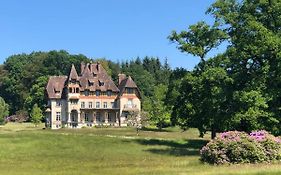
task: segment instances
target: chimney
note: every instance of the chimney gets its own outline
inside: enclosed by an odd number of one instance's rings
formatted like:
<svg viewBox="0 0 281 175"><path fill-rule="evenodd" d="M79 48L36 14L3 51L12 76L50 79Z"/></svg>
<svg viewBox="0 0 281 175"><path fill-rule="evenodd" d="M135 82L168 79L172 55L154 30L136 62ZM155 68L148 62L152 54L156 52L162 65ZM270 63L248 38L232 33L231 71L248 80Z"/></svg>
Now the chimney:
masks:
<svg viewBox="0 0 281 175"><path fill-rule="evenodd" d="M118 82L119 84L120 85L122 81L126 78L126 75L124 74L118 74L119 80Z"/></svg>
<svg viewBox="0 0 281 175"><path fill-rule="evenodd" d="M80 66L81 71L80 69L81 73L82 76L82 72L83 72L85 67L85 63L83 62L81 62L81 68Z"/></svg>
<svg viewBox="0 0 281 175"><path fill-rule="evenodd" d="M99 73L100 66L100 62L97 62L96 68Z"/></svg>

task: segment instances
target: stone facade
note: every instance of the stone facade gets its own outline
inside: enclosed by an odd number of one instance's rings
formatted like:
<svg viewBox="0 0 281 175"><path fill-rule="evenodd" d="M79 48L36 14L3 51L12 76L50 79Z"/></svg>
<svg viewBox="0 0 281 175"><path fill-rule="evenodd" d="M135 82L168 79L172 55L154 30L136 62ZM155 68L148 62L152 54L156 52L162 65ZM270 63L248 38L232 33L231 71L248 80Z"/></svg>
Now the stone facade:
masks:
<svg viewBox="0 0 281 175"><path fill-rule="evenodd" d="M141 111L140 91L131 77L123 74L119 74L119 79L118 86L116 86L103 67L98 63L89 63L87 64L81 63L81 72L78 74L73 64L68 76L50 76L46 89L48 97L48 107L46 111L46 126L55 129L64 127L75 128L99 126L127 126L126 119L130 112L131 111Z"/></svg>

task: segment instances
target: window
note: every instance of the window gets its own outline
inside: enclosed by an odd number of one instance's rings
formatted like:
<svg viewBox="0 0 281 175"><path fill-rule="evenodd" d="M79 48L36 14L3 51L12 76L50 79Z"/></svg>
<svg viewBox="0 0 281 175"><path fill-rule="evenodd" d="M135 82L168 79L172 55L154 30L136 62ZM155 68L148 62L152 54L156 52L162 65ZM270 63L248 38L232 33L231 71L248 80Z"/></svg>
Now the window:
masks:
<svg viewBox="0 0 281 175"><path fill-rule="evenodd" d="M76 93L79 93L79 88L76 88Z"/></svg>
<svg viewBox="0 0 281 175"><path fill-rule="evenodd" d="M112 95L112 91L107 91L107 96L111 96Z"/></svg>
<svg viewBox="0 0 281 175"><path fill-rule="evenodd" d="M107 102L104 102L103 104L103 108L107 108Z"/></svg>
<svg viewBox="0 0 281 175"><path fill-rule="evenodd" d="M128 105L132 105L133 103L133 99L128 99L127 103Z"/></svg>
<svg viewBox="0 0 281 175"><path fill-rule="evenodd" d="M81 108L85 108L85 102L81 102Z"/></svg>
<svg viewBox="0 0 281 175"><path fill-rule="evenodd" d="M127 104L128 109L129 108L133 108L133 99L128 99Z"/></svg>
<svg viewBox="0 0 281 175"><path fill-rule="evenodd" d="M56 121L60 121L61 119L61 113L60 112L56 112Z"/></svg>
<svg viewBox="0 0 281 175"><path fill-rule="evenodd" d="M96 108L100 108L100 102L96 102Z"/></svg>
<svg viewBox="0 0 281 175"><path fill-rule="evenodd" d="M85 90L84 93L85 96L89 96L89 90Z"/></svg>
<svg viewBox="0 0 281 175"><path fill-rule="evenodd" d="M113 102L111 102L111 108L115 108L115 103Z"/></svg>
<svg viewBox="0 0 281 175"><path fill-rule="evenodd" d="M89 108L92 108L92 102L89 102Z"/></svg>
<svg viewBox="0 0 281 175"><path fill-rule="evenodd" d="M99 86L104 86L104 82L100 81L99 82Z"/></svg>
<svg viewBox="0 0 281 175"><path fill-rule="evenodd" d="M78 100L76 99L71 99L70 102L72 104L77 104L78 102Z"/></svg>
<svg viewBox="0 0 281 175"><path fill-rule="evenodd" d="M56 100L56 106L61 106L61 101L60 100Z"/></svg>
<svg viewBox="0 0 281 175"><path fill-rule="evenodd" d="M95 84L92 82L87 83L90 85L88 86L93 86Z"/></svg>
<svg viewBox="0 0 281 175"><path fill-rule="evenodd" d="M132 88L127 88L127 93L130 94L134 94L134 89Z"/></svg>
<svg viewBox="0 0 281 175"><path fill-rule="evenodd" d="M72 88L69 88L69 93L72 93Z"/></svg>
<svg viewBox="0 0 281 175"><path fill-rule="evenodd" d="M100 96L100 91L96 91L96 96Z"/></svg>
<svg viewBox="0 0 281 175"><path fill-rule="evenodd" d="M87 113L85 113L85 122L88 122L89 120L89 114Z"/></svg>
<svg viewBox="0 0 281 175"><path fill-rule="evenodd" d="M60 91L59 90L55 90L55 94L60 94Z"/></svg>
<svg viewBox="0 0 281 175"><path fill-rule="evenodd" d="M96 115L96 119L99 123L101 120L101 116L100 112L97 112Z"/></svg>
<svg viewBox="0 0 281 175"><path fill-rule="evenodd" d="M114 114L115 113L108 113L108 118L109 122L116 122L116 118Z"/></svg>

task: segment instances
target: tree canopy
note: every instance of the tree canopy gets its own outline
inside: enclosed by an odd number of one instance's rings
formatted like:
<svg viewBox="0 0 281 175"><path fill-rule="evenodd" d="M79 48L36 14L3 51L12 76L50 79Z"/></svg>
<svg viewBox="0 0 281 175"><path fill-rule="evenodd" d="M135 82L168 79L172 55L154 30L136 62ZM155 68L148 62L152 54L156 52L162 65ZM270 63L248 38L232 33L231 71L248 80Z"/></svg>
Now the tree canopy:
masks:
<svg viewBox="0 0 281 175"><path fill-rule="evenodd" d="M281 3L277 0L246 0L242 1L234 0L216 0L206 12L214 18L214 24L207 24L201 21L196 24L189 27L187 31L176 32L172 32L168 39L175 42L180 50L198 56L201 60L197 67L188 75L182 83L181 89L184 96L178 98L183 103L174 108L174 120L183 125L183 128L187 126L197 126L204 134L204 130L211 130L210 125L218 123L214 130L222 130L235 129L247 131L258 129L268 129L276 134L281 132L280 123L280 102L281 96L279 88L281 84L281 74L280 69L281 61L280 57L281 37ZM219 47L223 43L228 45L225 51L218 55L206 61L205 58L206 54L213 48ZM196 99L201 100L200 104Z"/></svg>

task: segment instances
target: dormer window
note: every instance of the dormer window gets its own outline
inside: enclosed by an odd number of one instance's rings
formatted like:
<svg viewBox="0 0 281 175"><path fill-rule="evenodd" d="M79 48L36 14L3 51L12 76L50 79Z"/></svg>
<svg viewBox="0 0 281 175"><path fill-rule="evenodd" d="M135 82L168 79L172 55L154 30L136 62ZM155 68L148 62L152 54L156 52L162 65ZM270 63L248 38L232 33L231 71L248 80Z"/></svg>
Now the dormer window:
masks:
<svg viewBox="0 0 281 175"><path fill-rule="evenodd" d="M99 86L104 86L104 82L99 80Z"/></svg>
<svg viewBox="0 0 281 175"><path fill-rule="evenodd" d="M55 94L60 94L60 91L56 90L55 89Z"/></svg>
<svg viewBox="0 0 281 175"><path fill-rule="evenodd" d="M71 83L76 84L76 80L75 79L71 79L70 82Z"/></svg>
<svg viewBox="0 0 281 175"><path fill-rule="evenodd" d="M89 79L88 81L88 85L91 86L95 85L94 84L94 80L93 79Z"/></svg>
<svg viewBox="0 0 281 175"><path fill-rule="evenodd" d="M127 88L127 93L130 94L134 94L134 89L132 88Z"/></svg>

